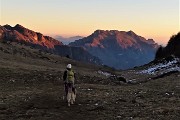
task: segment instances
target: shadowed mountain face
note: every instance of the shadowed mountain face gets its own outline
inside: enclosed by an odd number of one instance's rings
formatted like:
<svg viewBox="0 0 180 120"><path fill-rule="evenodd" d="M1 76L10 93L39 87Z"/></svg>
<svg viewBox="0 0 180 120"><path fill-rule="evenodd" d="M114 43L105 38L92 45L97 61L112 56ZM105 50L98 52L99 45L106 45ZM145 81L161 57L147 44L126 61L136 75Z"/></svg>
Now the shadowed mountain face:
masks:
<svg viewBox="0 0 180 120"><path fill-rule="evenodd" d="M101 64L101 61L96 57L92 56L89 52L82 48L78 47L65 46L62 42L57 40L53 38L48 36L44 36L43 34L30 30L18 24L14 27L9 26L11 25L0 26L0 40L5 42L9 41L10 42L15 42L26 45L43 50L62 56L67 56L75 60L86 62L90 63Z"/></svg>
<svg viewBox="0 0 180 120"><path fill-rule="evenodd" d="M100 30L96 30L94 33L87 37L79 40L77 40L74 42L70 43L71 46L79 46L83 47L93 55L99 58L103 61L103 64L119 69L125 69L130 68L148 63L149 62L154 59L156 50L157 50L158 46L152 39L147 40L144 38L135 34L133 31L126 32L113 30L109 31Z"/></svg>

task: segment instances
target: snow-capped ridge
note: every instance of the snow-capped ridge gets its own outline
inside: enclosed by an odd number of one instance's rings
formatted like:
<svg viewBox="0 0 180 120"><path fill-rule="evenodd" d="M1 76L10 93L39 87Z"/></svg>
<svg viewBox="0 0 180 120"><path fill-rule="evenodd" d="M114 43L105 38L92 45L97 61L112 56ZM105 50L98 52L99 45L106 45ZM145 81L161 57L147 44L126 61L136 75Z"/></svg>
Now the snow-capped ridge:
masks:
<svg viewBox="0 0 180 120"><path fill-rule="evenodd" d="M180 64L180 59L173 56L172 55L173 59L174 60L169 61L165 60L161 62L151 66L147 69L141 71L138 73L146 74L155 75L159 73L162 74L174 71L179 71L180 73L180 66L179 62Z"/></svg>

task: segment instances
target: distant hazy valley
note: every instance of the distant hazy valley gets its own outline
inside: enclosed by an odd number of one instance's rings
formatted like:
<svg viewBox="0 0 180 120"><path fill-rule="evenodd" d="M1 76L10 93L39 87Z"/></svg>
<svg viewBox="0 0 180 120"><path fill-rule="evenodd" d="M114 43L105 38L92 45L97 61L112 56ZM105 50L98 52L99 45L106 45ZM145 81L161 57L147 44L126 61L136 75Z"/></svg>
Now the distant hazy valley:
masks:
<svg viewBox="0 0 180 120"><path fill-rule="evenodd" d="M59 36L55 36L54 38L60 41L65 45L69 45L68 44L75 41L76 40L78 40L83 38L85 37L79 36L67 37Z"/></svg>

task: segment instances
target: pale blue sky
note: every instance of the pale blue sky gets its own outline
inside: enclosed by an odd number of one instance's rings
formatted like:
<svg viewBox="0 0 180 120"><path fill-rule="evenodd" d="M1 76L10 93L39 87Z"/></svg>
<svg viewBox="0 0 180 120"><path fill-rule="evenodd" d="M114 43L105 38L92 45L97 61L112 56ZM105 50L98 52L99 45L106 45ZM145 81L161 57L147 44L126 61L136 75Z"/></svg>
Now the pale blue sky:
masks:
<svg viewBox="0 0 180 120"><path fill-rule="evenodd" d="M1 0L0 24L2 25L7 24L14 25L18 23L26 27L44 34L53 35L61 35L68 36L79 35L86 36L90 34L97 29L101 29L108 30L114 29L124 31L132 30L138 34L147 38L154 38L157 42L165 44L168 40L171 35L177 33L179 30L179 0Z"/></svg>

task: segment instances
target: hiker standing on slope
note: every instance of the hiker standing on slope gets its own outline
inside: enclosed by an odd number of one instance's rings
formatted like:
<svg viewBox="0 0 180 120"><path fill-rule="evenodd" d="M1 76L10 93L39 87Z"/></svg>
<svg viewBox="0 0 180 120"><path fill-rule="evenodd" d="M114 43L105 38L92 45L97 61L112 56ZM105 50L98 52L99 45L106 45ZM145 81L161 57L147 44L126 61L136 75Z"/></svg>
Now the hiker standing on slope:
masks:
<svg viewBox="0 0 180 120"><path fill-rule="evenodd" d="M68 85L72 85L73 87L73 91L75 94L75 88L74 84L75 78L75 74L73 70L72 69L72 65L70 64L68 64L65 71L64 70L63 78L65 90L66 96L68 92Z"/></svg>

